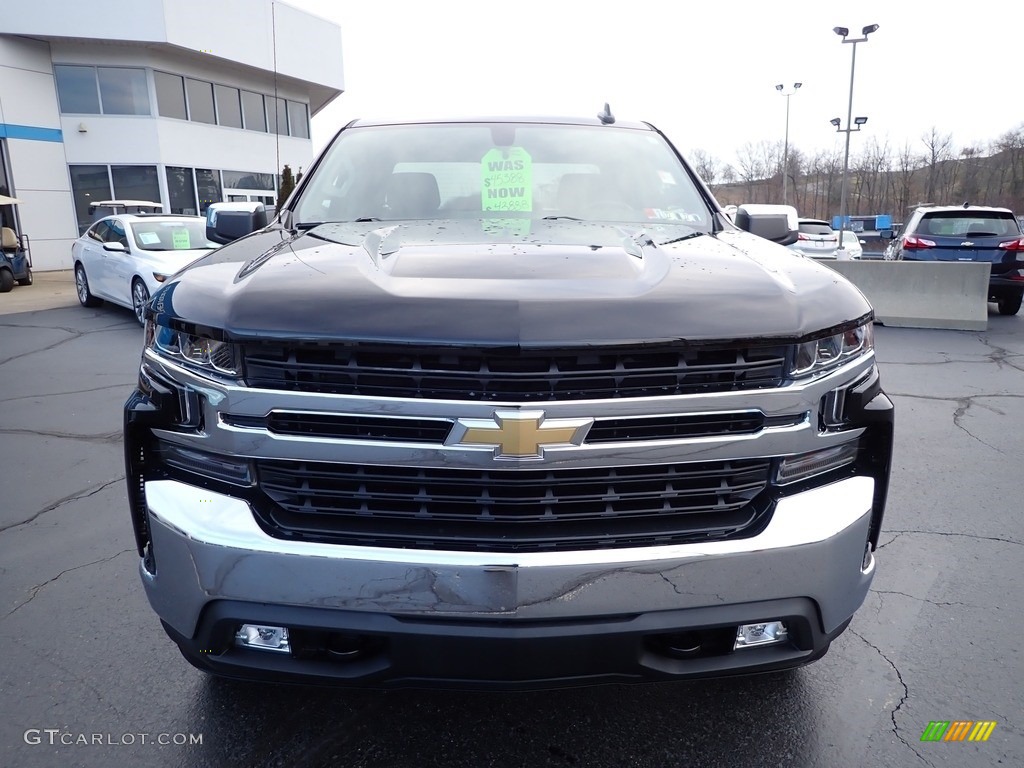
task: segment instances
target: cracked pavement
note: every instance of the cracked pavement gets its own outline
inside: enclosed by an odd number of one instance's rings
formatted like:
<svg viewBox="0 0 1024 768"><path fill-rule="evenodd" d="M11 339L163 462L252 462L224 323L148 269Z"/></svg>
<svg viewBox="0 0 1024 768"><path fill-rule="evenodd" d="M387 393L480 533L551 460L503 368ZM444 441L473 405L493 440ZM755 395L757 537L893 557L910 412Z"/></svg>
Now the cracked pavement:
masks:
<svg viewBox="0 0 1024 768"><path fill-rule="evenodd" d="M75 300L70 275L38 276L36 285L0 297L0 462L6 471L0 497L0 631L6 641L0 688L8 705L0 722L0 766L105 766L114 761L145 766L295 765L420 766L733 766L753 763L792 766L1004 766L1024 764L1024 656L1017 647L1024 625L1018 606L1024 587L1024 527L1019 462L1024 455L1024 318L990 315L987 333L876 328L882 384L897 404L897 443L887 513L876 555L876 577L866 603L823 660L791 673L698 682L508 694L408 691L382 693L267 686L209 679L182 660L145 601L127 512L120 427L121 407L135 380L142 335L130 311L106 306L86 311ZM203 745L27 745L24 731L51 728L67 734L203 734ZM995 720L999 723L986 743L921 743L920 735L931 720Z"/></svg>

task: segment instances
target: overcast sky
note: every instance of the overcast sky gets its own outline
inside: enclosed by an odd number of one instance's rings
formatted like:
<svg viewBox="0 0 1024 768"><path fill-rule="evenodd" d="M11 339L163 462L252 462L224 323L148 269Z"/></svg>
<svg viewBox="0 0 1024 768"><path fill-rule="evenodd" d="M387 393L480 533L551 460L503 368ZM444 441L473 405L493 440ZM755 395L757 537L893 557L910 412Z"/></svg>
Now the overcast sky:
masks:
<svg viewBox="0 0 1024 768"><path fill-rule="evenodd" d="M983 145L1024 124L1024 68L1018 42L1024 30L1024 0L991 0L970 3L909 0L734 0L727 2L632 0L505 0L287 0L290 4L334 21L341 27L346 91L312 120L315 149L354 117L427 117L481 115L595 115L606 100L619 120L648 121L665 131L684 153L700 148L730 163L743 143L784 140L786 99L775 90L776 83L804 85L790 100L790 144L806 152L841 147L844 139L828 122L838 116L846 127L852 45L843 43L831 28L844 25L857 38L863 26L877 23L880 29L858 46L852 114L870 118L863 131L852 135L851 155L872 135L899 148L906 142L923 151L921 136L934 128L953 137L954 146Z"/></svg>

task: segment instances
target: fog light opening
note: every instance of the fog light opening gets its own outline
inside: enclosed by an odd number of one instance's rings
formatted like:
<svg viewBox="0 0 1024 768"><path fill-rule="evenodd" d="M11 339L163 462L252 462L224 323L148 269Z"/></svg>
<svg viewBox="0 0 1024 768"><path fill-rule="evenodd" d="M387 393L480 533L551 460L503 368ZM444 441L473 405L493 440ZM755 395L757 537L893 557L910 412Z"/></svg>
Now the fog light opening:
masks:
<svg viewBox="0 0 1024 768"><path fill-rule="evenodd" d="M235 634L235 645L256 650L284 653L290 653L291 649L289 638L289 630L285 627L262 625L242 624Z"/></svg>
<svg viewBox="0 0 1024 768"><path fill-rule="evenodd" d="M739 625L733 650L738 650L743 648L756 647L787 642L789 638L789 633L784 622L776 620L762 623Z"/></svg>

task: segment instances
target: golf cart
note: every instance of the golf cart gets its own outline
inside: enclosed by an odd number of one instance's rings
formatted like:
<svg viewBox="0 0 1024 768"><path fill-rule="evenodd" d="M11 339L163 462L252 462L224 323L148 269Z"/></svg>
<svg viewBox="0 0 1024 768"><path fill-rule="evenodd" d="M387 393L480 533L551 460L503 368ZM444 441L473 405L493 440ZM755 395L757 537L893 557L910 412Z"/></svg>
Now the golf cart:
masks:
<svg viewBox="0 0 1024 768"><path fill-rule="evenodd" d="M29 237L25 234L17 234L13 228L8 226L0 226L0 294L11 291L15 283L25 286L32 284L33 280L32 276ZM15 205L19 203L18 199L0 194L0 206Z"/></svg>
<svg viewBox="0 0 1024 768"><path fill-rule="evenodd" d="M162 204L157 202L138 200L107 200L90 203L88 208L89 220L89 226L105 216L123 214L162 213Z"/></svg>

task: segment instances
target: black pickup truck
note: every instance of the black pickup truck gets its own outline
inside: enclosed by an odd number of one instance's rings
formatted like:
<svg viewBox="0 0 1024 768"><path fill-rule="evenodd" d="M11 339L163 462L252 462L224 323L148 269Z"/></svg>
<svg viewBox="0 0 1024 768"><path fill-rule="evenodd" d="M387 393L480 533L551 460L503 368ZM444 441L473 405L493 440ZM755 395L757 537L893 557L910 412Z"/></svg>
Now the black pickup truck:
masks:
<svg viewBox="0 0 1024 768"><path fill-rule="evenodd" d="M223 241L249 231L168 281L149 303L138 386L124 407L127 479L142 578L150 603L189 662L223 676L321 684L517 688L712 676L792 668L820 658L862 604L872 579L888 484L894 415L874 362L871 307L859 291L833 271L778 245L796 239L795 219L751 206L730 219L666 137L649 124L623 124L606 113L598 119L485 119L394 123L356 121L339 131L268 226L258 210L211 212L210 235Z"/></svg>

